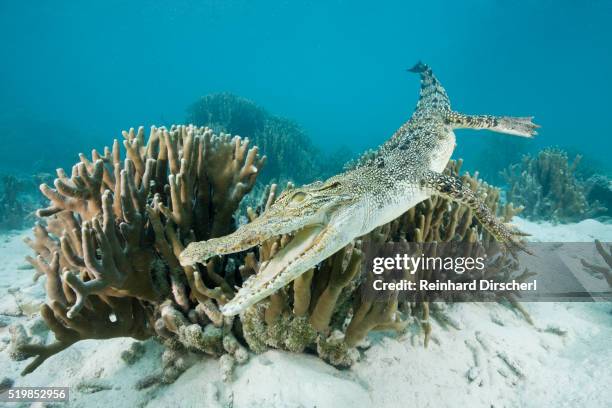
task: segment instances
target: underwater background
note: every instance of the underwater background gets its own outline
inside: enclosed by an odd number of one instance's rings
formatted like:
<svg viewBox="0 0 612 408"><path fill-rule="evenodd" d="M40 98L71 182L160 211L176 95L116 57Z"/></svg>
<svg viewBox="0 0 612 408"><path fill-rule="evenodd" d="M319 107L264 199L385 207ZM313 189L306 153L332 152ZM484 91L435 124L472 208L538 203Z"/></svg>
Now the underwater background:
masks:
<svg viewBox="0 0 612 408"><path fill-rule="evenodd" d="M418 78L404 72L418 60L428 63L446 88L454 108L467 113L534 115L542 128L536 141L512 140L502 135L461 131L455 156L465 158L466 168L475 169L501 159L490 155L498 149L509 151L538 150L543 146L558 145L572 152L579 152L609 171L608 157L612 146L609 96L612 92L612 57L610 51L612 3L608 1L510 1L418 2L394 1L379 3L368 1L172 1L37 2L1 1L0 6L0 56L0 125L5 140L0 165L10 170L32 171L33 160L45 162L46 154L57 153L50 168L71 163L77 152L106 144L124 128L185 122L187 107L204 94L226 91L248 98L273 113L296 120L319 148L327 152L346 145L356 154L383 142L410 116L418 98ZM33 157L26 160L14 150L25 143L34 143ZM58 164L58 155L67 162Z"/></svg>
<svg viewBox="0 0 612 408"><path fill-rule="evenodd" d="M584 155L583 163L608 174L611 129L609 96L612 92L612 59L610 51L612 3L608 1L468 1L458 2L284 1L171 1L37 2L1 1L0 6L0 126L4 146L0 155L0 172L52 172L58 165L70 166L79 152L101 147L130 127L185 123L188 107L203 95L226 91L249 99L273 114L296 120L318 149L328 153L348 148L353 156L384 141L410 116L418 98L419 79L404 71L420 59L429 64L446 88L454 108L461 112L519 116L534 115L542 128L536 140L524 140L487 132L460 131L455 156L465 158L465 168L494 179L501 168L520 160L520 155L553 145Z"/></svg>
<svg viewBox="0 0 612 408"><path fill-rule="evenodd" d="M352 408L455 405L475 407L611 406L612 316L612 188L610 96L612 2L608 1L325 1L32 1L0 1L0 406L6 390L25 385L70 387L70 406L133 406L280 407L305 406ZM445 88L456 111L467 114L534 116L540 134L534 139L487 132L457 130L458 146L442 174L462 191L442 190L346 245L326 236L337 214L360 215L342 203L348 198L365 203L364 218L387 219L369 204L373 184L359 176L400 156L392 154L373 161L373 151L411 117L419 96L419 77L405 71L419 61L427 63ZM447 271L445 266L383 271L381 278L456 283L480 280L495 284L540 282L537 300L515 291L483 291L482 296L427 290L407 297L396 287L370 297L378 275L370 272L370 260L395 253L419 257L444 253L454 259L486 257L486 271ZM293 277L283 287L231 318L224 312L283 275ZM205 246L239 251L200 261ZM323 187L299 185L357 168ZM330 256L296 273L322 245ZM309 214L324 202L324 230ZM512 118L528 136L534 128L530 118ZM339 194L354 176L365 188ZM338 235L357 233L341 227Z"/></svg>

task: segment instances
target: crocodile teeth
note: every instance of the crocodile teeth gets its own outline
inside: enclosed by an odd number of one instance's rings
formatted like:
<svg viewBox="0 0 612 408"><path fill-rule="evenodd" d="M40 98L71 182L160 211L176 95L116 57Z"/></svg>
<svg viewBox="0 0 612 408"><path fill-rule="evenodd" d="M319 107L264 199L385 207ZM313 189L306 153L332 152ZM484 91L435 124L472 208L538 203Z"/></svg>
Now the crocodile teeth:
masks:
<svg viewBox="0 0 612 408"><path fill-rule="evenodd" d="M268 262L260 268L258 274L249 278L248 283L244 284L235 297L221 308L224 315L229 316L234 315L265 298L290 282L311 267L310 263L300 261L314 245L323 230L323 226L319 225L301 229L287 245L283 248Z"/></svg>

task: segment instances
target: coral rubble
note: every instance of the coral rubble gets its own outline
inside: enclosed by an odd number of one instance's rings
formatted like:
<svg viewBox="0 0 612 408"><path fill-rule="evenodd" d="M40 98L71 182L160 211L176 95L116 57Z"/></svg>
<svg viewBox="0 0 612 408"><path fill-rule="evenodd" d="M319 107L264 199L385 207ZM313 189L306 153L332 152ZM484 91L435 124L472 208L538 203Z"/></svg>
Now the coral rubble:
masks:
<svg viewBox="0 0 612 408"><path fill-rule="evenodd" d="M587 200L585 187L581 181L576 178L576 169L580 162L581 157L577 156L570 164L567 154L563 151L555 148L546 148L535 156L525 155L520 163L511 166L503 171L502 175L508 185L507 201L526 207L523 215L531 219L543 219L564 222L574 221L592 217L606 211L598 202Z"/></svg>

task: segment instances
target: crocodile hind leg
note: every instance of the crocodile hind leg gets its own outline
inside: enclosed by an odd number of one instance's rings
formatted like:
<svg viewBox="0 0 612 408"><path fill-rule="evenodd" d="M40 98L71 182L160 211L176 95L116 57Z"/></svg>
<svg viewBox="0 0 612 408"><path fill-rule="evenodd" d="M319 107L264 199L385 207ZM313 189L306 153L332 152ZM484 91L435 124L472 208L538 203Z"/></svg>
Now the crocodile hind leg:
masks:
<svg viewBox="0 0 612 408"><path fill-rule="evenodd" d="M536 129L540 127L532 122L533 117L519 117L501 116L479 115L467 115L451 111L446 114L446 122L456 129L471 129L480 130L484 129L507 134L524 137L531 138L537 134Z"/></svg>
<svg viewBox="0 0 612 408"><path fill-rule="evenodd" d="M512 227L505 224L485 205L484 201L479 198L470 187L466 185L459 179L455 177L430 171L423 176L422 185L434 194L442 196L451 200L465 205L471 208L477 219L487 231L492 234L499 243L507 250L513 253L519 250L532 254L525 247L521 241L521 237L528 235L521 232Z"/></svg>

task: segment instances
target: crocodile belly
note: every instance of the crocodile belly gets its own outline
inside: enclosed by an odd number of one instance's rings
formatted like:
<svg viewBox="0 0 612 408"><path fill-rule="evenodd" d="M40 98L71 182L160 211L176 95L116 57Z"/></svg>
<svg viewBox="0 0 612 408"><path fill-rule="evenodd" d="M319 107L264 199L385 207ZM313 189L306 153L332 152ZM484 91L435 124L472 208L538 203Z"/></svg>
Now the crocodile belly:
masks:
<svg viewBox="0 0 612 408"><path fill-rule="evenodd" d="M415 205L428 198L431 194L419 186L412 184L407 184L401 188L382 196L373 197L374 204L370 206L369 214L365 217L363 234L367 233L377 227L385 224L399 217Z"/></svg>
<svg viewBox="0 0 612 408"><path fill-rule="evenodd" d="M440 173L444 171L451 157L456 145L456 138L454 133L452 130L448 129L443 137L441 137L437 145L436 149L432 152L431 159L429 167L430 170Z"/></svg>

